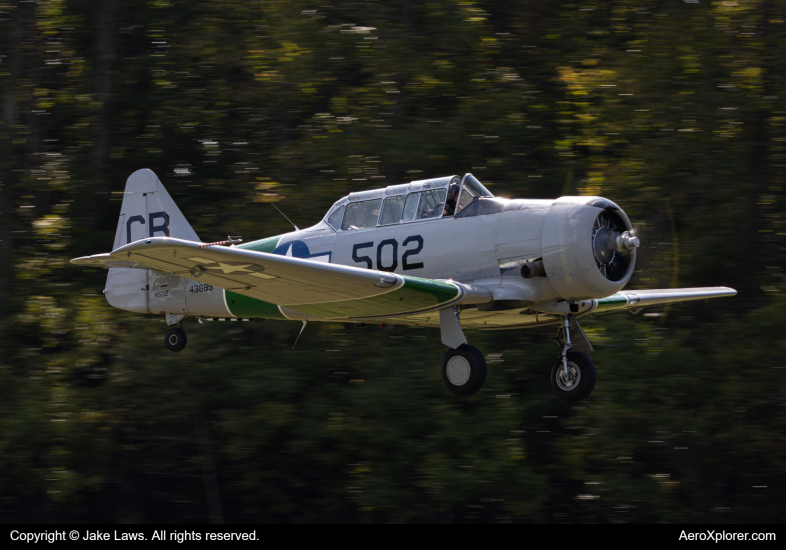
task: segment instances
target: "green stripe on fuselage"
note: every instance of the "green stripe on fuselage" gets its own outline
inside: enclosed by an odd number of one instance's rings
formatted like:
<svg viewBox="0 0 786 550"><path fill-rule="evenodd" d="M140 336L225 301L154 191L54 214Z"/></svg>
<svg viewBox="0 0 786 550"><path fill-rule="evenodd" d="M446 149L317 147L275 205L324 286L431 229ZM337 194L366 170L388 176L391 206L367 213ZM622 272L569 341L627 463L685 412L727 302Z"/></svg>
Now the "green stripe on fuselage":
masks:
<svg viewBox="0 0 786 550"><path fill-rule="evenodd" d="M280 311L277 305L269 303L246 296L230 291L226 291L226 302L230 312L234 317L245 318L268 319L285 320L287 319Z"/></svg>
<svg viewBox="0 0 786 550"><path fill-rule="evenodd" d="M592 313L601 313L609 311L618 310L624 308L628 303L628 298L621 294L614 294L605 298L598 299L598 306Z"/></svg>
<svg viewBox="0 0 786 550"><path fill-rule="evenodd" d="M273 319L280 320L285 320L286 318L280 311L277 305L269 303L246 296L230 291L226 291L226 302L231 314L236 317L243 318ZM241 244L235 247L237 248L261 252L272 253L282 236L275 236L268 238Z"/></svg>
<svg viewBox="0 0 786 550"><path fill-rule="evenodd" d="M236 248L250 250L260 252L272 253L275 248L282 237L281 235L241 244L236 246Z"/></svg>
<svg viewBox="0 0 786 550"><path fill-rule="evenodd" d="M305 313L323 318L344 318L395 315L435 307L458 297L459 291L453 284L413 277L405 276L405 285L391 292L363 299L315 304L303 304L286 306L292 309Z"/></svg>

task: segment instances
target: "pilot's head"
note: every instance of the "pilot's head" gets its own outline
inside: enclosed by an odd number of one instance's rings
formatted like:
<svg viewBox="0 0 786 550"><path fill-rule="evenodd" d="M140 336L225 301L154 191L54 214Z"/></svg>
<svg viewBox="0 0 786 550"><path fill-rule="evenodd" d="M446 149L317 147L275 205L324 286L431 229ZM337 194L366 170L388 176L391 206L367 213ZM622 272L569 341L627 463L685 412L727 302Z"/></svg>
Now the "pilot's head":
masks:
<svg viewBox="0 0 786 550"><path fill-rule="evenodd" d="M446 202L455 206L457 198L460 188L460 184L456 183L452 183L449 188L447 197Z"/></svg>

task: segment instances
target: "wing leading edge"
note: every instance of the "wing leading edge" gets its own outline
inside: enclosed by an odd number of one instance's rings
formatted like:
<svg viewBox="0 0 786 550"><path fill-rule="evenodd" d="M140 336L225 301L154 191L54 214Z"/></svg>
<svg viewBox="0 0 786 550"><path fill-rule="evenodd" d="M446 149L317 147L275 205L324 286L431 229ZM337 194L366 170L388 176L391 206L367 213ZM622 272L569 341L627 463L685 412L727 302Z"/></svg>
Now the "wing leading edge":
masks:
<svg viewBox="0 0 786 550"><path fill-rule="evenodd" d="M602 313L620 310L633 310L651 306L698 300L733 296L737 294L736 290L726 287L702 287L700 288L670 289L657 289L621 291L605 298L597 299L598 305L591 313Z"/></svg>

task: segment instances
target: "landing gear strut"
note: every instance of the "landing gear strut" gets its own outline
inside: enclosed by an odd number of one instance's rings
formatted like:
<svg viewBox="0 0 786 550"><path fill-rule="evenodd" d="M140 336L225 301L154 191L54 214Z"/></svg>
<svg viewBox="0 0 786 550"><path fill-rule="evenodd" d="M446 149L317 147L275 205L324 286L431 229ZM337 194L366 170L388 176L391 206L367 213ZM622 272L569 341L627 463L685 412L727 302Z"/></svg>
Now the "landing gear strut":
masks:
<svg viewBox="0 0 786 550"><path fill-rule="evenodd" d="M578 351L569 351L573 346L570 337L570 316L566 314L562 316L563 325L558 331L558 343L563 347L558 361L551 370L550 380L552 389L557 397L568 402L578 402L588 397L594 388L596 381L596 372L594 364L588 356Z"/></svg>
<svg viewBox="0 0 786 550"><path fill-rule="evenodd" d="M168 349L175 352L180 351L186 346L187 340L185 332L181 329L176 327L171 329L166 333L165 340L165 344Z"/></svg>
<svg viewBox="0 0 786 550"><path fill-rule="evenodd" d="M462 397L472 395L478 392L485 382L487 370L486 362L482 353L474 347L468 344L460 325L459 316L459 310L454 306L453 308L440 310L440 326L442 343L450 348L445 355L442 362L441 374L446 387L453 393Z"/></svg>

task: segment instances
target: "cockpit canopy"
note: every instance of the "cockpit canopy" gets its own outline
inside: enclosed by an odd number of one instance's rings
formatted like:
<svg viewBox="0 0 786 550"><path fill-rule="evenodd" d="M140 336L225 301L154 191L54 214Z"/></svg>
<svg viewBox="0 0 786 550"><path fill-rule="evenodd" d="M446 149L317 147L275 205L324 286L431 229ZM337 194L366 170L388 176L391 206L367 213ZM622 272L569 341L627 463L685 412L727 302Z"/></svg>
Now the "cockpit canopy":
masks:
<svg viewBox="0 0 786 550"><path fill-rule="evenodd" d="M326 217L327 222L335 231L346 231L453 216L458 214L479 197L494 197L473 175L468 173L463 178L452 176L416 181L406 184L388 186L387 188L353 193L335 203Z"/></svg>

